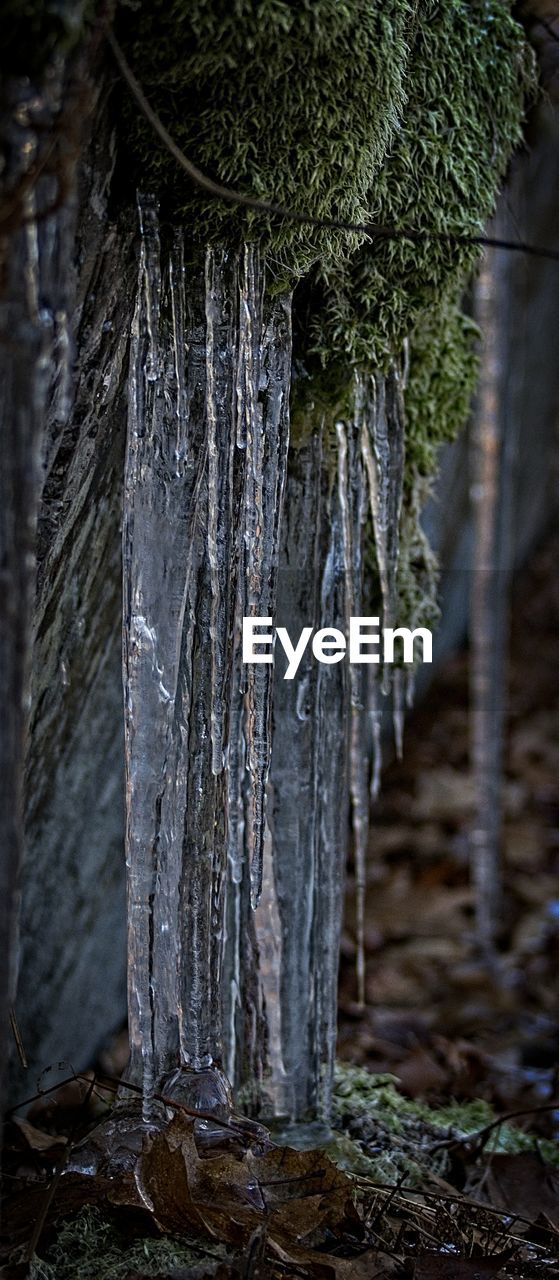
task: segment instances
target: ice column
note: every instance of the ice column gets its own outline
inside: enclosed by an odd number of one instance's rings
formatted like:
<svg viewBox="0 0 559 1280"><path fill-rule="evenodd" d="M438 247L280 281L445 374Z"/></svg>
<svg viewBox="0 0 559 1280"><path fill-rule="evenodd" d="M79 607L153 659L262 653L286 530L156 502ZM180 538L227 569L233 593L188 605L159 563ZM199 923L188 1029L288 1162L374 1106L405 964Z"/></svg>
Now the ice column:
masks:
<svg viewBox="0 0 559 1280"><path fill-rule="evenodd" d="M361 422L362 455L367 474L375 547L383 609L382 626L389 627L397 626L397 577L405 447L405 426L402 375L394 362L387 374L361 374L356 377L356 412ZM394 732L398 756L402 753L405 684L401 669L395 668L391 678L390 668L385 667L382 675L383 691L388 694L392 682ZM378 788L378 754L373 773L373 792ZM379 730L375 723L375 743L379 741ZM376 691L373 696L373 706L376 706Z"/></svg>
<svg viewBox="0 0 559 1280"><path fill-rule="evenodd" d="M272 565L287 448L290 341L288 301L282 300L266 311L263 272L255 249L246 247L240 257L224 249L209 249L203 269L185 267L183 232L161 235L155 202L145 197L139 200L141 235L138 288L130 354L129 415L124 508L124 669L127 812L126 849L128 882L130 1070L143 1084L147 1117L154 1088L162 1081L189 1097L191 1074L215 1071L215 1097L224 1097L217 1069L222 1059L220 984L223 940L224 876L227 858L226 801L230 728L239 747L238 708L233 671L235 621L246 606L261 614L271 605ZM249 766L248 803L252 823L250 845L257 885L269 745L269 692L265 683L246 690L246 757ZM204 1095L204 1107L212 1105L211 1081ZM279 363L276 347L280 330L283 347Z"/></svg>
<svg viewBox="0 0 559 1280"><path fill-rule="evenodd" d="M246 834L248 807L239 788L236 848L231 856L228 889L227 985L225 1022L229 1064L244 1102L266 1114L295 1120L328 1116L336 1032L337 971L347 845L349 684L346 663L328 667L316 662L307 648L295 681L284 681L285 659L277 652L274 686L273 741L263 858L262 895L252 918L248 908L250 888ZM326 449L319 428L311 438L290 453L281 538L276 620L294 635L304 626L345 626L344 546L334 448Z"/></svg>

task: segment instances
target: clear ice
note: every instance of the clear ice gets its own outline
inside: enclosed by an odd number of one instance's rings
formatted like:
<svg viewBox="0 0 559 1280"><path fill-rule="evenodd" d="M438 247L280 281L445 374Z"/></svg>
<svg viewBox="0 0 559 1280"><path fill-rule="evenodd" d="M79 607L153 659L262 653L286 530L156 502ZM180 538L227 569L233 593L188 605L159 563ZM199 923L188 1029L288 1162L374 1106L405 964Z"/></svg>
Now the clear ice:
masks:
<svg viewBox="0 0 559 1280"><path fill-rule="evenodd" d="M350 704L349 781L355 876L356 920L356 953L357 1001L362 1007L365 1002L365 948L364 941L366 874L366 860L369 832L369 757L364 710L366 703L366 667L352 664L350 668ZM363 579L363 535L366 513L366 479L362 456L360 407L356 406L355 419L348 424L339 421L336 425L338 452L338 490L343 533L346 629L351 616L361 616L364 612L362 595Z"/></svg>
<svg viewBox="0 0 559 1280"><path fill-rule="evenodd" d="M155 200L141 196L138 284L131 343L123 526L124 600L123 652L127 799L126 857L128 882L130 1074L144 1089L144 1120L153 1116L153 1093L164 1088L226 1110L228 1094L222 1066L246 1108L292 1120L328 1120L336 1037L337 981L349 815L353 818L357 905L358 997L365 1000L364 903L369 811L369 710L374 748L371 791L378 789L380 766L379 682L362 666L319 664L307 649L296 679L285 682L283 654L271 664L241 664L241 617L270 617L296 635L303 626L347 628L348 617L363 612L363 533L369 503L373 517L385 626L395 621L398 536L404 444L399 374L357 380L354 419L337 424L335 441L320 422L306 442L288 452L291 360L291 298L270 298L258 249L208 248L203 265L186 265L183 232L160 227ZM400 734L405 682L395 680L395 725Z"/></svg>
<svg viewBox="0 0 559 1280"><path fill-rule="evenodd" d="M356 375L355 395L356 415L361 424L361 449L368 482L370 509L374 533L375 549L382 600L382 627L397 626L397 586L400 522L405 454L405 435L404 390L405 376L394 362L386 375L378 373ZM403 675L396 668L392 674L389 667L385 666L382 673L382 690L387 694L392 686L394 732L397 754L401 757L405 698ZM375 745L376 759L373 771L373 795L377 791L380 766L378 749ZM378 731L373 718L374 740L378 744ZM372 698L376 707L376 690Z"/></svg>
<svg viewBox="0 0 559 1280"><path fill-rule="evenodd" d="M183 232L161 232L155 201L139 198L141 240L137 296L131 343L123 534L123 648L127 811L126 848L128 894L130 1073L143 1084L146 1119L150 1116L153 1093L165 1079L178 1089L177 1068L201 1073L215 1067L216 1104L223 1105L221 1010L221 970L224 935L225 874L235 837L229 792L235 770L247 800L252 897L259 897L265 826L265 793L271 748L271 674L242 680L233 639L240 613L273 611L280 508L287 459L290 352L290 309L285 298L265 308L263 273L256 249L247 246L240 256L224 249L208 249L204 269L185 267Z"/></svg>

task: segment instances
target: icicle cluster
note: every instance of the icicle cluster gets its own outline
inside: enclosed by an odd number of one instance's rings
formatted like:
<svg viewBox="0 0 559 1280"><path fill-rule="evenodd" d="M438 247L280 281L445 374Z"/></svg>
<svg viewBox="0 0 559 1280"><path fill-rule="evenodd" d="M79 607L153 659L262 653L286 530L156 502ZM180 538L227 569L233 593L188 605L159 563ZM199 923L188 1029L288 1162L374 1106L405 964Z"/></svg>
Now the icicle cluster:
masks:
<svg viewBox="0 0 559 1280"><path fill-rule="evenodd" d="M357 380L354 420L337 423L336 458L319 428L288 460L288 403L291 361L290 298L269 301L257 250L208 249L203 271L185 270L183 233L161 233L155 202L140 199L141 244L137 298L131 344L124 533L124 646L131 1071L144 1087L146 1118L154 1089L163 1077L181 1089L180 1071L204 1072L223 1061L232 1080L244 1087L245 1102L289 1117L327 1116L335 1045L337 972L350 796L355 839L359 999L364 1000L364 896L369 807L366 707L372 700L361 666L318 664L308 649L295 681L284 681L282 664L241 664L241 617L272 617L295 633L305 625L346 627L350 615L363 613L363 532L370 503L376 542L384 626L395 622L399 519L404 451L399 376ZM372 784L376 792L380 767L380 721L374 685L372 719L376 748ZM401 715L397 688L395 720Z"/></svg>
<svg viewBox="0 0 559 1280"><path fill-rule="evenodd" d="M265 315L263 275L256 250L246 247L241 260L227 250L208 249L204 274L185 271L182 232L162 245L156 206L150 199L140 199L141 243L137 300L131 345L124 533L124 652L131 1069L143 1083L146 1106L160 1077L178 1066L204 1069L222 1058L220 986L226 860L226 806L229 811L229 852L233 865L239 818L235 786L246 790L249 818L246 827L253 901L260 893L265 823L265 791L271 751L271 669L258 667L243 686L233 640L241 613L273 611L279 523L287 454L290 351L289 309L284 299ZM227 796L226 757L231 761Z"/></svg>

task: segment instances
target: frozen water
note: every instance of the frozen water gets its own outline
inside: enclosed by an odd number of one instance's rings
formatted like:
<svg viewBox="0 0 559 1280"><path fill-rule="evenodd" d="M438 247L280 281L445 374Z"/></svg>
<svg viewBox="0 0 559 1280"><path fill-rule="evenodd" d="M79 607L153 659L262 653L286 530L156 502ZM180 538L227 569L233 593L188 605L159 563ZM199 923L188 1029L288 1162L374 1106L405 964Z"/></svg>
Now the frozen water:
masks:
<svg viewBox="0 0 559 1280"><path fill-rule="evenodd" d="M380 374L358 375L356 390L357 409L362 425L362 450L367 473L377 561L383 604L383 627L393 626L395 622L399 531L403 484L403 469L405 452L403 399L399 372L394 365L386 376Z"/></svg>
<svg viewBox="0 0 559 1280"><path fill-rule="evenodd" d="M291 1118L328 1116L336 1035L337 972L343 900L349 798L353 817L356 878L359 999L364 1000L364 903L369 794L365 667L316 663L307 649L295 681L283 681L284 663L242 665L240 645L242 615L273 618L294 633L306 625L346 627L349 616L363 612L363 532L368 500L373 514L385 626L394 620L403 456L401 389L396 373L358 382L355 419L337 425L337 448L320 427L288 458L291 309L289 297L269 299L257 248L247 245L239 254L212 247L199 267L185 267L182 232L160 229L155 201L141 197L138 289L131 342L124 524L124 655L131 1072L143 1084L146 1121L152 1113L151 1098L161 1080L178 1096L195 1096L203 1072L205 1097L223 1104L222 1061L246 1104ZM375 746L372 787L376 792L380 767L380 719L375 681L371 703ZM404 681L397 683L397 716L403 713Z"/></svg>
<svg viewBox="0 0 559 1280"><path fill-rule="evenodd" d="M366 879L366 862L369 828L369 759L364 711L365 699L365 667L352 663L350 670L351 709L350 714L349 781L350 790L355 874L357 969L357 1002L363 1006L365 999L365 960L364 937ZM363 533L366 511L366 484L360 444L361 424L359 409L349 425L339 421L336 425L338 449L338 490L340 509L342 514L346 623L349 629L349 618L363 615L362 587L363 573L362 557Z"/></svg>
<svg viewBox="0 0 559 1280"><path fill-rule="evenodd" d="M315 662L307 648L295 681L284 681L285 657L278 651L274 676L273 741L269 779L261 900L254 914L248 911L249 883L246 858L236 896L228 882L226 968L233 980L225 986L227 1061L235 1063L235 1082L251 1105L258 1106L266 1113L291 1118L328 1115L335 1044L338 955L347 844L348 794L348 725L350 694L347 663L326 667ZM290 454L281 538L276 620L294 633L304 625L344 627L346 609L343 533L333 451L325 449L319 426L313 436Z"/></svg>
<svg viewBox="0 0 559 1280"><path fill-rule="evenodd" d="M244 557L242 563L242 587L245 616L274 616L275 608L280 519L282 510L289 436L289 397L291 350L291 300L287 297L279 300L264 314L263 274L256 249L247 247L244 253L237 390L238 413L246 448L244 511ZM265 827L265 795L271 755L271 716L273 681L273 664L250 664L247 668L246 708L245 727L248 767L251 778L248 821L246 829L253 909L258 905L262 886Z"/></svg>
<svg viewBox="0 0 559 1280"><path fill-rule="evenodd" d="M403 378L394 362L388 373L357 374L355 389L356 415L361 424L361 449L368 482L370 507L383 609L382 627L397 626L397 582L401 507L402 503L405 453L405 421L403 395ZM393 718L397 752L401 749L402 727L402 698L399 687L394 691ZM389 693L391 685L391 668L385 664L382 675L382 688L384 693Z"/></svg>
<svg viewBox="0 0 559 1280"><path fill-rule="evenodd" d="M368 669L368 707L371 733L370 734L372 749L372 761L370 791L371 802L376 801L380 793L382 762L382 714L379 697L379 676L377 668L371 665Z"/></svg>
<svg viewBox="0 0 559 1280"><path fill-rule="evenodd" d="M139 198L141 237L138 288L131 344L124 519L124 654L131 1071L143 1084L147 1117L157 1082L182 1068L188 1088L188 1071L214 1071L218 1102L217 1066L222 1056L220 979L223 943L225 874L228 859L234 884L239 877L245 837L251 859L254 896L258 897L265 818L265 791L270 753L271 674L248 680L244 689L233 637L242 612L266 613L273 610L280 510L287 452L290 349L289 302L284 298L265 313L263 272L255 249L246 248L241 257L218 248L207 251L204 267L185 269L182 232L161 234L155 201ZM242 812L230 801L233 788L245 798Z"/></svg>

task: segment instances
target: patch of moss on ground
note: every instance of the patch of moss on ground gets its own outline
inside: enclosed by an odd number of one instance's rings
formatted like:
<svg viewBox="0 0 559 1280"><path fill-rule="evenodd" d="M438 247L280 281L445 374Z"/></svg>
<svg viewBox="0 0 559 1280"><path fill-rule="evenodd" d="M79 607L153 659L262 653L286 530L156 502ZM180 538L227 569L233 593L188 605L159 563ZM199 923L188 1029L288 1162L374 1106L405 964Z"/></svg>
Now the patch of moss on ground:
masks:
<svg viewBox="0 0 559 1280"><path fill-rule="evenodd" d="M477 1133L496 1118L493 1108L483 1099L460 1102L452 1100L440 1106L432 1106L420 1100L408 1099L398 1092L393 1076L373 1075L363 1068L337 1064L333 1097L333 1125L337 1135L328 1148L331 1158L349 1172L394 1184L405 1172L407 1184L418 1186L430 1175L444 1176L448 1155L441 1141L448 1138L466 1138ZM535 1138L509 1122L504 1122L489 1135L484 1151L512 1153L537 1149L548 1162L559 1166L559 1144Z"/></svg>
<svg viewBox="0 0 559 1280"><path fill-rule="evenodd" d="M208 1273L208 1262L213 1258L218 1262L228 1256L223 1245L204 1241L203 1246L194 1241L180 1240L167 1235L131 1240L120 1232L112 1219L105 1217L97 1207L85 1206L73 1218L66 1221L58 1232L55 1240L43 1257L34 1259L31 1280L99 1280L124 1280L131 1272L138 1272L145 1276L168 1276L173 1269L189 1268L189 1274L195 1279L197 1264L205 1277Z"/></svg>

